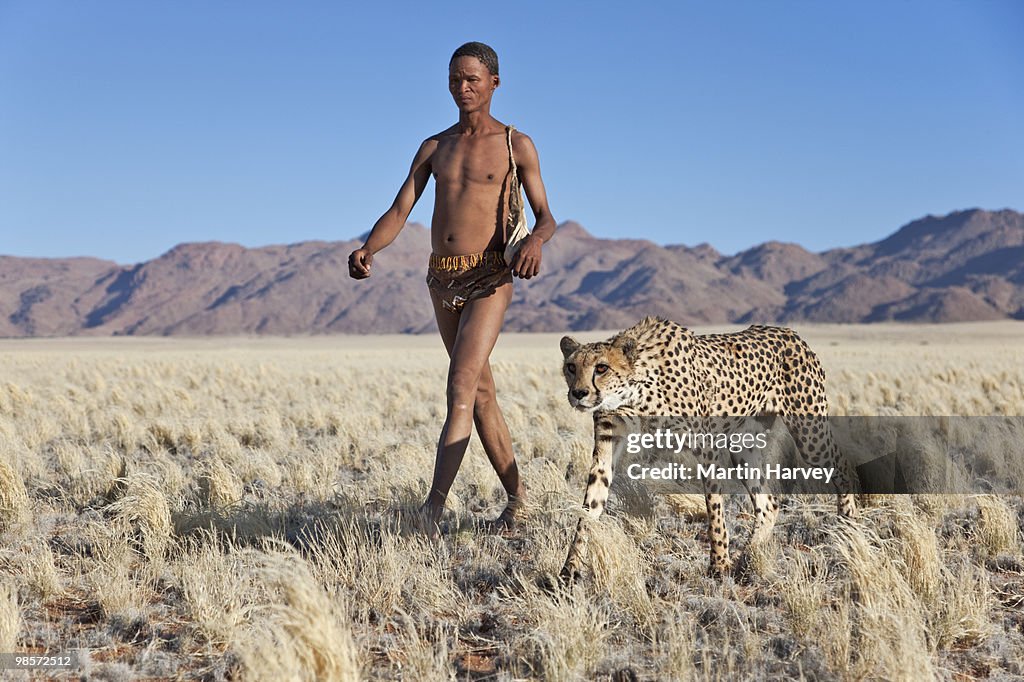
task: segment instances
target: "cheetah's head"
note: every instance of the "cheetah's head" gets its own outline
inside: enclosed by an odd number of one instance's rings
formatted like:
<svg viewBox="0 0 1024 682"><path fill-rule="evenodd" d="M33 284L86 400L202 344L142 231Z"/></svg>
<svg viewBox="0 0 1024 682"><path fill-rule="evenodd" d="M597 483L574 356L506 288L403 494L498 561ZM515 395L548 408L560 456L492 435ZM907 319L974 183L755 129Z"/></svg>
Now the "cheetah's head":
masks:
<svg viewBox="0 0 1024 682"><path fill-rule="evenodd" d="M568 400L571 406L580 411L613 410L628 402L632 394L629 382L637 356L637 345L633 338L620 335L604 342L581 344L567 336L561 339L560 345L564 358L563 373L568 386Z"/></svg>

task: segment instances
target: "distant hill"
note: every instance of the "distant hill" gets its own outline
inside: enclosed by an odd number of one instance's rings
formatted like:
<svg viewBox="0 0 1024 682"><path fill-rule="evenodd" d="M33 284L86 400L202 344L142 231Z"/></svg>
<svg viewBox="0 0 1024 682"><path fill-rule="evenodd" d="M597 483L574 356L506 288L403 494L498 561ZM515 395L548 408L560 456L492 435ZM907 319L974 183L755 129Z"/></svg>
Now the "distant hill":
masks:
<svg viewBox="0 0 1024 682"><path fill-rule="evenodd" d="M552 331L626 327L648 313L662 315L686 324L769 322L872 322L888 320L938 322L1024 318L1024 214L1010 210L992 211L973 209L915 220L879 242L815 253L794 244L768 242L728 257L707 246L658 245L642 239L598 239L573 222L563 223L545 251L542 275L528 282L518 281L504 329L515 331ZM92 258L36 259L0 256L0 336L29 336L153 334L172 335L421 332L435 328L424 281L425 260L430 251L428 229L410 223L393 244L375 257L373 278L358 283L347 277L347 256L362 241L310 242L250 249L218 242L181 244L155 259L129 267Z"/></svg>

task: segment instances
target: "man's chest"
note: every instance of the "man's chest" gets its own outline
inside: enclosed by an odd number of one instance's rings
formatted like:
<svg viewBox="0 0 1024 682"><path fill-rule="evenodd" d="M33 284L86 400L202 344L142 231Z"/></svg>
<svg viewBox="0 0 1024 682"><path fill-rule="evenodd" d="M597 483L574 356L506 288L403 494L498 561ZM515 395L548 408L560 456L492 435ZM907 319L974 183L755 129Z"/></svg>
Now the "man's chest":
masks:
<svg viewBox="0 0 1024 682"><path fill-rule="evenodd" d="M510 169L508 151L504 136L494 135L479 140L461 139L440 142L432 158L432 170L436 181L440 184L473 185L489 185L500 186L504 181Z"/></svg>

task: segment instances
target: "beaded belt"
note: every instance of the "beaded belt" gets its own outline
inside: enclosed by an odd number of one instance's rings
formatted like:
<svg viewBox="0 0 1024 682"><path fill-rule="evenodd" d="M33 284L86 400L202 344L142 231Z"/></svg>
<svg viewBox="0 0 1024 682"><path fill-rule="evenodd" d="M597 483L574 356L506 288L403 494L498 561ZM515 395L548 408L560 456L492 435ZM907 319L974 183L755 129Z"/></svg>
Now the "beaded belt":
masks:
<svg viewBox="0 0 1024 682"><path fill-rule="evenodd" d="M442 256L431 253L427 267L436 271L449 272L463 271L483 265L505 265L504 257L501 252L493 251L487 251L479 253L451 256Z"/></svg>

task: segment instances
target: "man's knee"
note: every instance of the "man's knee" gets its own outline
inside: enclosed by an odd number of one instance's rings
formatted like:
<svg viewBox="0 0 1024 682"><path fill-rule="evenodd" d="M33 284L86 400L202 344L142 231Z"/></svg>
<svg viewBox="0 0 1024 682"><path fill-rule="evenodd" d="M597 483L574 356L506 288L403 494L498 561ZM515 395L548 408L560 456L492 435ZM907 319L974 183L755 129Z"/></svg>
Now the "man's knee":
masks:
<svg viewBox="0 0 1024 682"><path fill-rule="evenodd" d="M475 413L479 414L485 411L493 405L496 398L495 387L493 381L485 381L482 377L477 387L474 406Z"/></svg>
<svg viewBox="0 0 1024 682"><path fill-rule="evenodd" d="M450 407L454 409L469 409L475 404L479 374L462 370L454 370L449 377L447 394Z"/></svg>

